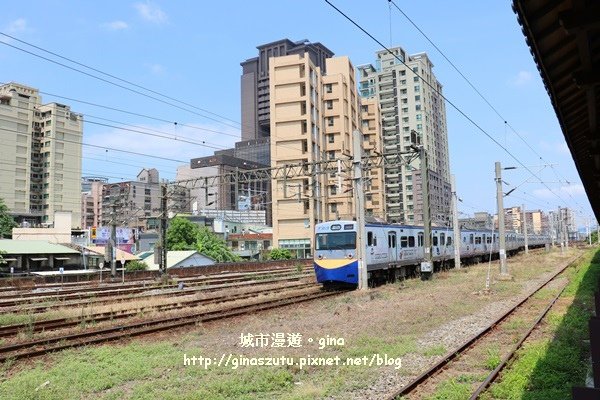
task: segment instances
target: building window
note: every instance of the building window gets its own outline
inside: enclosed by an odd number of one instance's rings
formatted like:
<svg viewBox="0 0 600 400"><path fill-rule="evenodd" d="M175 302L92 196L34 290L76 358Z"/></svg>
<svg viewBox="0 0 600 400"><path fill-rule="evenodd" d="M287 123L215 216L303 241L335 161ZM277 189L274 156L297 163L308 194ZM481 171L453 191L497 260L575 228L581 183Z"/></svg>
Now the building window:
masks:
<svg viewBox="0 0 600 400"><path fill-rule="evenodd" d="M331 100L327 100L326 103L326 107L328 110L332 110L333 108L333 101Z"/></svg>
<svg viewBox="0 0 600 400"><path fill-rule="evenodd" d="M413 78L414 82L419 82L419 77L416 76Z"/></svg>
<svg viewBox="0 0 600 400"><path fill-rule="evenodd" d="M332 150L327 152L328 156L328 157L330 160L334 160L335 158L335 150Z"/></svg>
<svg viewBox="0 0 600 400"><path fill-rule="evenodd" d="M415 111L419 111L421 110L421 106L420 104L416 104L415 109L417 110Z"/></svg>
<svg viewBox="0 0 600 400"><path fill-rule="evenodd" d="M305 121L302 121L302 126L301 131L302 129L302 134L306 134L307 132L307 121L303 120Z"/></svg>
<svg viewBox="0 0 600 400"><path fill-rule="evenodd" d="M329 117L328 116L327 121L329 127L333 127L334 125L334 117Z"/></svg>
<svg viewBox="0 0 600 400"><path fill-rule="evenodd" d="M420 95L416 95L415 97L415 101L420 101Z"/></svg>
<svg viewBox="0 0 600 400"><path fill-rule="evenodd" d="M420 85L415 85L414 87L414 91L417 92L421 91L420 90Z"/></svg>
<svg viewBox="0 0 600 400"><path fill-rule="evenodd" d="M416 116L416 120L420 121L422 120L422 116L421 114L417 114Z"/></svg>
<svg viewBox="0 0 600 400"><path fill-rule="evenodd" d="M335 138L334 134L330 134L326 136L328 136L328 143L334 143L335 139Z"/></svg>
<svg viewBox="0 0 600 400"><path fill-rule="evenodd" d="M325 92L328 93L332 93L332 84L325 84Z"/></svg>
<svg viewBox="0 0 600 400"><path fill-rule="evenodd" d="M306 101L305 103L304 101L300 103L300 111L301 115L305 115L306 113Z"/></svg>
<svg viewBox="0 0 600 400"><path fill-rule="evenodd" d="M337 193L337 185L331 185L330 188L330 195L336 195Z"/></svg>
<svg viewBox="0 0 600 400"><path fill-rule="evenodd" d="M338 211L337 204L338 203L334 203L330 204L330 212L332 213L336 213Z"/></svg>

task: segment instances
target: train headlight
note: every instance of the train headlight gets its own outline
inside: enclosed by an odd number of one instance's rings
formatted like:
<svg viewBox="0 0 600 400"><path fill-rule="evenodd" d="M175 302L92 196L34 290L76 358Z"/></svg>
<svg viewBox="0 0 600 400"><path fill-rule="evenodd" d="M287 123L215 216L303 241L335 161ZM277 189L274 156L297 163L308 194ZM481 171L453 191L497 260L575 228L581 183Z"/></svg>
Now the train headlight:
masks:
<svg viewBox="0 0 600 400"><path fill-rule="evenodd" d="M323 257L323 256L319 254L318 257L318 259L322 259Z"/></svg>
<svg viewBox="0 0 600 400"><path fill-rule="evenodd" d="M348 254L348 258L350 259L354 257L353 256L352 254Z"/></svg>

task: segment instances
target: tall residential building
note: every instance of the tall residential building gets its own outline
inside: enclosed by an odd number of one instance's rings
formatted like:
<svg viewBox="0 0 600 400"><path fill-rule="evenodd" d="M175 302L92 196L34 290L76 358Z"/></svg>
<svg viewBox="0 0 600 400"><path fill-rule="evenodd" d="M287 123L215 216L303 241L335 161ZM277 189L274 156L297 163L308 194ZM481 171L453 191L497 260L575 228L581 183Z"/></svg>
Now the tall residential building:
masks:
<svg viewBox="0 0 600 400"><path fill-rule="evenodd" d="M102 186L108 182L108 178L100 177L83 177L81 182L82 198L82 209L81 228L84 229L100 226L100 222L102 219Z"/></svg>
<svg viewBox="0 0 600 400"><path fill-rule="evenodd" d="M38 89L12 82L0 86L0 163L5 166L0 171L0 197L4 199L11 213L19 223L26 221L32 224L53 224L55 211L70 211L72 215L72 228L78 227L81 222L81 170L83 125L82 116L71 111L69 106L56 103L42 104Z"/></svg>
<svg viewBox="0 0 600 400"><path fill-rule="evenodd" d="M363 145L364 156L383 154L383 147L380 104L378 100L374 98L361 99L361 122L360 129L363 135L364 140ZM382 166L366 170L365 203L365 215L385 221L387 215L386 210L384 170Z"/></svg>
<svg viewBox="0 0 600 400"><path fill-rule="evenodd" d="M433 73L433 64L424 52L408 56L401 47L390 48L391 54L386 50L377 52L376 66L370 64L359 66L359 92L362 98L377 98L380 102L384 152L392 154L403 151L411 151L411 144L422 144L427 152L431 194L430 205L433 225L445 225L450 213L450 185L448 143L445 105L441 96L442 86ZM387 218L389 222L422 224L422 198L420 189L420 160L416 159L408 165L400 165L386 166L384 174Z"/></svg>
<svg viewBox="0 0 600 400"><path fill-rule="evenodd" d="M123 182L102 184L102 201L100 225L108 226L113 222L120 227L136 228L141 230L158 229L159 217L161 210L161 188L158 169L142 169L137 176L137 180ZM186 187L169 185L167 196L167 209L170 216L187 211L190 203L190 191Z"/></svg>
<svg viewBox="0 0 600 400"><path fill-rule="evenodd" d="M347 160L353 157L353 132L361 127L361 112L365 114L366 122L361 145L368 152L380 150L379 118L375 115L378 105L374 100L365 104L366 108L362 108L356 87L354 67L347 57L326 58L327 74L323 74L320 68L314 64L308 54L272 58L270 69L271 133L271 168L280 167L288 164L309 163L327 160ZM312 254L312 238L315 224L324 220L355 218L351 175L337 173L317 174L284 179L280 177L272 180L273 216L273 246L292 250L299 258ZM382 214L383 202L376 204L382 184L381 171L372 173L367 196L376 195L367 199L367 207L373 215Z"/></svg>
<svg viewBox="0 0 600 400"><path fill-rule="evenodd" d="M333 56L332 52L320 43L311 43L307 40L293 42L287 38L258 46L258 57L251 58L241 63L242 68L241 85L241 109L242 141L270 137L270 86L269 79L271 58L296 54L301 55L307 54L313 64L325 72L326 68L325 63L326 59Z"/></svg>

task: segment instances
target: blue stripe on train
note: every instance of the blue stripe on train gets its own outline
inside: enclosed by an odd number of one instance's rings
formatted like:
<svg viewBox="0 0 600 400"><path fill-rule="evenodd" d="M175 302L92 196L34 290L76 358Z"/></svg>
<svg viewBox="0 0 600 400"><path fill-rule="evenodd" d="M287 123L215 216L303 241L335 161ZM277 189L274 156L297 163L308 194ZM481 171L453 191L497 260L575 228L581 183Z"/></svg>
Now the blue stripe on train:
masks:
<svg viewBox="0 0 600 400"><path fill-rule="evenodd" d="M317 282L321 283L330 282L343 282L353 284L358 284L358 261L354 261L344 266L336 268L328 269L318 266L315 262L314 267L317 279Z"/></svg>

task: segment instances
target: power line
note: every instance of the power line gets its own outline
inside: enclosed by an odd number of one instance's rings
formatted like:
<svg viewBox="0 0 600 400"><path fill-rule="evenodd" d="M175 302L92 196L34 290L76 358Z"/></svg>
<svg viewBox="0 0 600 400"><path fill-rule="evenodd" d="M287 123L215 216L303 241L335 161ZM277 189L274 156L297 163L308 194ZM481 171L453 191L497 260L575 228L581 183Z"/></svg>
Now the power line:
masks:
<svg viewBox="0 0 600 400"><path fill-rule="evenodd" d="M175 135L171 137L169 133L151 128L141 127L105 118L81 113L77 113L91 118L103 120L123 125L158 133L160 134L146 132L135 129L126 128L92 121L86 119L78 118L77 120L81 122L101 126L137 133L160 138L172 140L218 150L226 149L226 147L219 146L205 141L198 142L189 140L189 138L182 135L180 139ZM21 107L12 105L11 107L31 112L32 110L26 107Z"/></svg>
<svg viewBox="0 0 600 400"><path fill-rule="evenodd" d="M97 145L65 139L58 139L49 137L45 139L63 141L65 142L79 144L83 146L88 146L88 147L104 149L114 151L141 156L169 161L186 164L189 162L187 161L165 157L136 152L128 150L123 150L105 146ZM25 133L20 131L4 128L0 128L0 131L10 132L23 134Z"/></svg>
<svg viewBox="0 0 600 400"><path fill-rule="evenodd" d="M497 115L504 123L504 124L510 128L533 153L537 155L540 160L547 164L549 164L516 130L507 120L475 86L445 54L428 36L393 0L388 0L388 3L393 5L413 26L440 54L453 68L467 83ZM575 203L581 208L581 206L573 197L570 193L567 193ZM551 166L557 176L559 176L553 166Z"/></svg>
<svg viewBox="0 0 600 400"><path fill-rule="evenodd" d="M160 102L185 111L195 114L222 124L240 129L237 126L221 121L215 118L209 117L172 103L125 86L100 77L40 55L16 46L0 40L2 44L42 59L99 80L143 96ZM0 31L0 35L4 36L54 56L99 73L130 85L158 95L168 99L185 105L201 111L235 123L240 126L240 123L220 115L179 100L136 84L76 61L14 37Z"/></svg>
<svg viewBox="0 0 600 400"><path fill-rule="evenodd" d="M429 88L443 99L453 108L475 127L482 133L492 141L520 165L523 167L533 175L537 176L504 146L493 137L467 114L450 100L435 87L421 76L418 72L412 71L408 64L394 53L364 28L328 0L323 0L329 5L370 38L410 70L411 70L416 77L420 78L422 82L426 84ZM564 203L566 203L559 195L555 193L546 185L545 186Z"/></svg>

